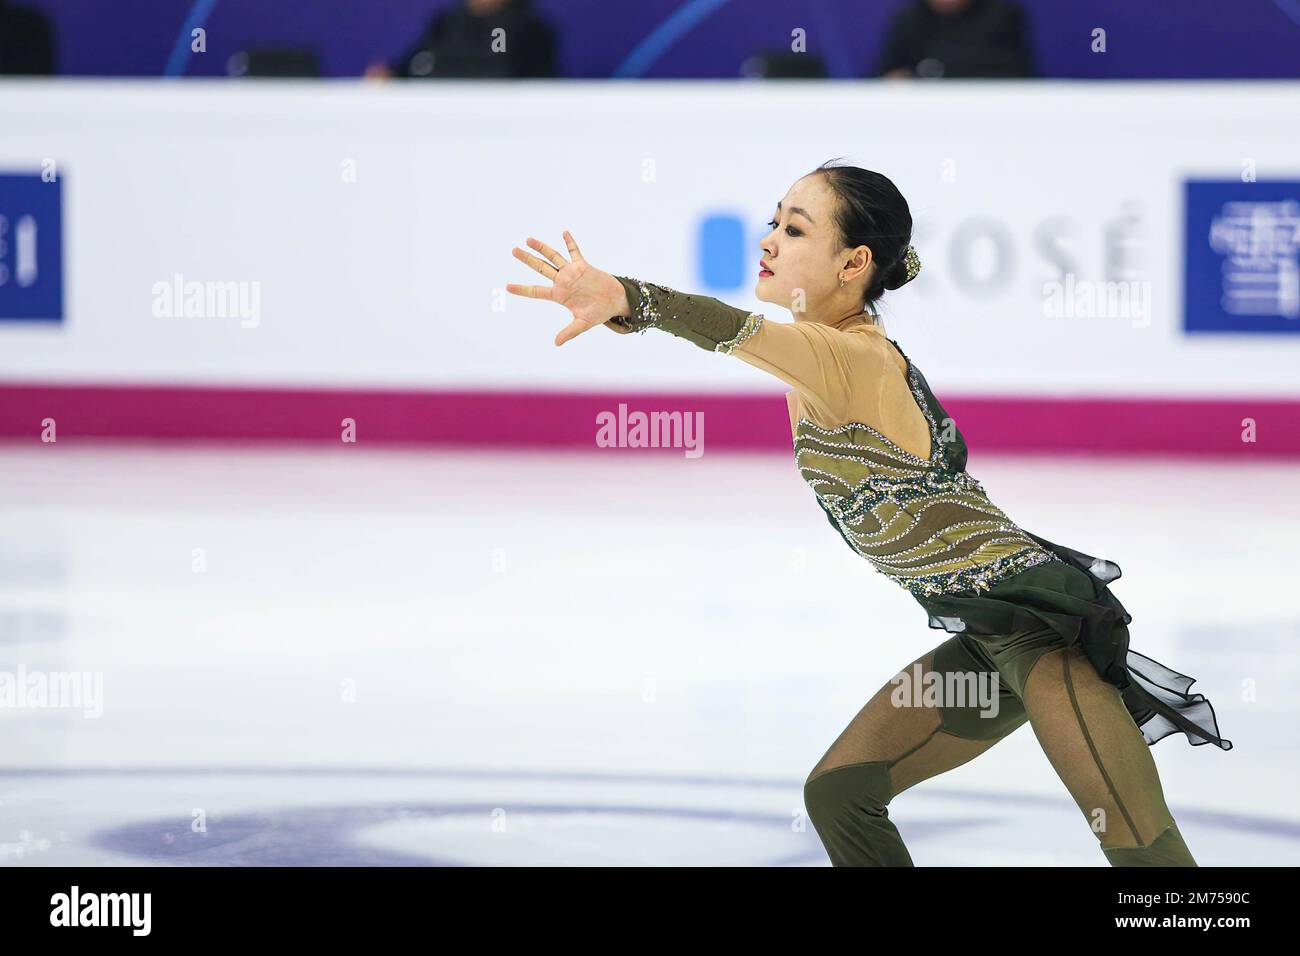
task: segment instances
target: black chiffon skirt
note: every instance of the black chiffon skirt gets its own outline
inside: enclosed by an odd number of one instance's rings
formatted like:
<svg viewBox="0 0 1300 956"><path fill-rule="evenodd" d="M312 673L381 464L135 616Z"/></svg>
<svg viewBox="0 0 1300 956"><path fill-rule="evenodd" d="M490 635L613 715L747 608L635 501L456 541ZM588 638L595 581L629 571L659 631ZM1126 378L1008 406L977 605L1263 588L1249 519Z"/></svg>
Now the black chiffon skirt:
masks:
<svg viewBox="0 0 1300 956"><path fill-rule="evenodd" d="M1130 615L1106 585L1122 576L1118 565L1048 541L1026 532L1033 540L1063 560L1034 565L978 593L971 591L916 598L930 615L929 626L954 633L1001 634L1051 627L1070 645L1078 643L1101 677L1121 690L1123 702L1149 745L1175 732L1183 732L1191 745L1213 744L1227 751L1234 745L1220 736L1212 704L1200 693L1188 693L1195 680L1129 648Z"/></svg>

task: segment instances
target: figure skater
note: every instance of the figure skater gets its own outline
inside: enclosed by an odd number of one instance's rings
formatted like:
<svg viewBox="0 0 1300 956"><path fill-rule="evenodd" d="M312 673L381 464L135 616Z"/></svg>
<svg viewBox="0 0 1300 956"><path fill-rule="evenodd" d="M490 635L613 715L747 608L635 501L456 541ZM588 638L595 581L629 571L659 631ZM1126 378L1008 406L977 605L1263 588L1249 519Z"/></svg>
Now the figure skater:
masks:
<svg viewBox="0 0 1300 956"><path fill-rule="evenodd" d="M600 324L622 334L658 329L764 370L785 382L796 464L830 523L854 551L912 594L928 613L928 625L952 635L891 678L856 714L808 775L802 791L808 815L834 866L913 866L913 861L886 809L892 798L912 786L974 759L1027 721L1113 866L1197 866L1165 801L1150 745L1178 731L1193 745L1233 746L1220 737L1213 709L1204 695L1187 693L1194 681L1129 648L1130 616L1107 586L1121 575L1118 565L1048 541L1013 524L966 470L967 443L916 367L884 331L875 303L914 278L919 269L908 203L890 180L878 173L831 160L796 181L779 203L762 247L755 297L793 312L793 323L779 323L710 298L600 271L585 261L571 233L564 231L569 259L533 237L526 243L541 256L515 248L513 255L554 283L549 286L507 285L507 292L563 305L573 318L554 338L557 346ZM997 687L997 708L977 704L960 691L981 680ZM920 674L930 693L898 693Z"/></svg>

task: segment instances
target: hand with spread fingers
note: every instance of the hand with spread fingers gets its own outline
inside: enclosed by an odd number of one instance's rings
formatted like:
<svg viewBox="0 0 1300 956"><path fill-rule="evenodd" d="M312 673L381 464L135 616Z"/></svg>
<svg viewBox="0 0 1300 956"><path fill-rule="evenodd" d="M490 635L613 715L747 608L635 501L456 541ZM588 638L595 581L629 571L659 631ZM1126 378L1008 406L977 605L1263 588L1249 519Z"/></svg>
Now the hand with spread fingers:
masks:
<svg viewBox="0 0 1300 956"><path fill-rule="evenodd" d="M606 324L612 317L629 315L631 307L622 284L611 275L592 266L585 260L571 234L566 229L563 233L571 260L566 260L563 255L539 240L529 237L526 243L541 254L540 258L516 247L512 251L514 256L553 282L552 286L528 286L512 283L505 285L508 292L525 297L548 300L563 306L571 312L574 319L557 334L554 345L559 346L591 328Z"/></svg>

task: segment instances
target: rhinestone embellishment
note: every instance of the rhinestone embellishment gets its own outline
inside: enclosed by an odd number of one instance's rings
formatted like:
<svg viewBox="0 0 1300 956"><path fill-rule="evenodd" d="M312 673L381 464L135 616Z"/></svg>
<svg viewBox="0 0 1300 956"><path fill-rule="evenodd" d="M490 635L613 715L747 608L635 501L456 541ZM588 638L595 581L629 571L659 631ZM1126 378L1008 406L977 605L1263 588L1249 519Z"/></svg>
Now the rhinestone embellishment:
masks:
<svg viewBox="0 0 1300 956"><path fill-rule="evenodd" d="M756 333L761 327L765 319L764 315L757 313L752 313L748 317L735 337L727 341L718 343L715 347L715 351L720 353L729 354L737 347Z"/></svg>
<svg viewBox="0 0 1300 956"><path fill-rule="evenodd" d="M1018 572L1059 558L1033 541L990 501L981 483L964 470L954 471L917 369L899 348L906 362L909 387L926 420L931 438L930 458L925 459L906 451L867 423L853 421L834 428L823 428L805 417L798 419L794 448L796 465L846 542L885 576L917 596L985 591Z"/></svg>

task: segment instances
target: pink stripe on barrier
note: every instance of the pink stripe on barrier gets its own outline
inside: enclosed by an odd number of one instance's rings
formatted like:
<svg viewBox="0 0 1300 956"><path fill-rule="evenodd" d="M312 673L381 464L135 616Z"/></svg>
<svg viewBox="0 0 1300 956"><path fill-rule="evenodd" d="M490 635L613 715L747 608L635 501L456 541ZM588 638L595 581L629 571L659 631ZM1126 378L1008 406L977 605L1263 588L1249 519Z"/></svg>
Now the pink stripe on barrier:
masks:
<svg viewBox="0 0 1300 956"><path fill-rule="evenodd" d="M786 406L783 396L663 393L571 393L527 391L383 391L166 386L0 385L0 437L39 441L45 419L54 419L58 440L95 439L302 441L340 443L343 419L354 419L358 443L407 443L438 446L596 449L597 414L642 411L703 413L705 450L791 450ZM974 451L1217 456L1236 458L1300 457L1300 399L1252 398L1195 399L1039 397L945 397L941 398ZM1255 442L1243 441L1248 419L1254 422Z"/></svg>

